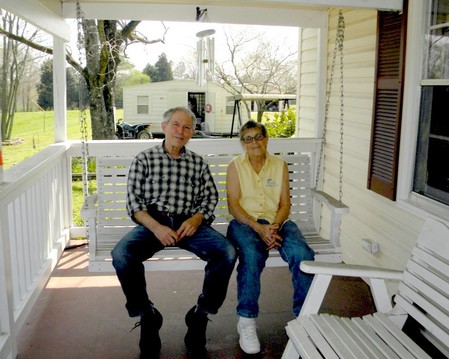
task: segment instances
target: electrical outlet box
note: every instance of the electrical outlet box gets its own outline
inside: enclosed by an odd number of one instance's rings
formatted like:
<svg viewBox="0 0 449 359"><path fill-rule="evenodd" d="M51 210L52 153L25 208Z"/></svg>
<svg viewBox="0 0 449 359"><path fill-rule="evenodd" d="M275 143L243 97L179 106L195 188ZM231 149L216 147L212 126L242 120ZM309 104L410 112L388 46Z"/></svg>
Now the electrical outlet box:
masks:
<svg viewBox="0 0 449 359"><path fill-rule="evenodd" d="M378 252L379 251L379 247L378 243L373 241L369 239L362 239L362 248L368 252L372 254L374 254Z"/></svg>

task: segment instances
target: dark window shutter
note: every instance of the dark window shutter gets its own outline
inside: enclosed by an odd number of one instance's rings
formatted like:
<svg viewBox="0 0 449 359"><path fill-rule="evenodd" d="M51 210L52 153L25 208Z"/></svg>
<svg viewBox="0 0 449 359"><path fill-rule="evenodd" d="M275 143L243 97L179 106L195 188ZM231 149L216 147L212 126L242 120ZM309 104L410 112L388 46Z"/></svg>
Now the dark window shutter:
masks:
<svg viewBox="0 0 449 359"><path fill-rule="evenodd" d="M377 56L376 73L371 143L368 182L368 188L373 191L392 200L396 199L396 189L402 105L404 59L405 53L406 15L406 7L404 3L404 12L378 12Z"/></svg>

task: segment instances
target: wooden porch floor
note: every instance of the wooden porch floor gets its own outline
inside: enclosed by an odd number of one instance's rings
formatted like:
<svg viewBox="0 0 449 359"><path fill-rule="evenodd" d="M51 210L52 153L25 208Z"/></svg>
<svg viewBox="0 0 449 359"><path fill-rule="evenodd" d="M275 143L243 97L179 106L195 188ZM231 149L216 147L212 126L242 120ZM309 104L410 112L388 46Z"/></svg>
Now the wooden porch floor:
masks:
<svg viewBox="0 0 449 359"><path fill-rule="evenodd" d="M33 358L57 359L84 358L139 358L138 342L140 333L139 329L130 332L136 320L128 317L124 307L124 296L114 273L88 273L88 259L86 246L65 251L46 287L38 299L33 310L19 334L18 349L20 359ZM210 358L280 358L287 342L287 336L284 329L287 322L293 318L291 311L291 298L292 292L289 273L286 267L265 269L263 274L262 293L260 303L261 312L257 322L262 351L259 355L245 355L239 348L236 327L237 319L235 314L236 298L235 271L230 284L227 299L218 314L211 317L207 333ZM203 277L203 271L185 271L181 272L157 272L147 273L147 281L152 300L165 319L160 333L162 341L161 358L184 358L185 350L183 339L186 331L184 320L185 313L193 306L200 291ZM341 315L364 315L373 311L373 302L367 285L359 279L334 278L320 310Z"/></svg>

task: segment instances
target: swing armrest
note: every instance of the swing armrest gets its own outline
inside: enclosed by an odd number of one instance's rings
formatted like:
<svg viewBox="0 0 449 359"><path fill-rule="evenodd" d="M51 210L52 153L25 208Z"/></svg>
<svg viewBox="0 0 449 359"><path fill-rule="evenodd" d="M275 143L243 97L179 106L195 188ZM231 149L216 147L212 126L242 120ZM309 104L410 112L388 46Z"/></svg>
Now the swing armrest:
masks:
<svg viewBox="0 0 449 359"><path fill-rule="evenodd" d="M95 220L97 209L97 194L92 194L94 195L90 195L85 198L80 212L81 217L88 220L92 218L94 218Z"/></svg>
<svg viewBox="0 0 449 359"><path fill-rule="evenodd" d="M311 189L315 199L320 202L328 206L331 211L340 214L344 214L349 212L349 207L344 204L328 194L322 191L314 189Z"/></svg>
<svg viewBox="0 0 449 359"><path fill-rule="evenodd" d="M330 228L330 241L335 248L340 248L340 243L339 236L341 220L341 215L349 212L349 207L344 204L326 193L315 189L311 189L313 195L315 200L326 205L330 211L331 215Z"/></svg>

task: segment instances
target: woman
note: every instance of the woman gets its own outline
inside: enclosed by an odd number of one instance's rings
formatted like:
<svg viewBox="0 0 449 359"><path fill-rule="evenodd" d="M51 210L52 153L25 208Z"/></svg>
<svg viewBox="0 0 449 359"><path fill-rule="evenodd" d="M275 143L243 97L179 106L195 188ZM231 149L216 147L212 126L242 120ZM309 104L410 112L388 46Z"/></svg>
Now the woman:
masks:
<svg viewBox="0 0 449 359"><path fill-rule="evenodd" d="M293 314L298 316L311 283L313 276L300 271L299 266L302 260L313 260L314 256L313 250L308 246L301 232L294 222L288 220L290 209L290 200L289 177L287 164L280 158L269 154L267 150L268 139L266 128L260 123L249 121L240 128L240 139L244 152L229 163L227 175L227 187L229 211L234 218L230 223L227 235L237 248L239 257L237 271L238 299L237 312L239 319L237 327L240 336L240 346L245 353L254 354L260 352L260 343L257 336L255 320L258 316L259 310L258 301L260 293L260 280L270 249L276 248L285 262L286 261L292 274L292 281L294 289L293 300Z"/></svg>

